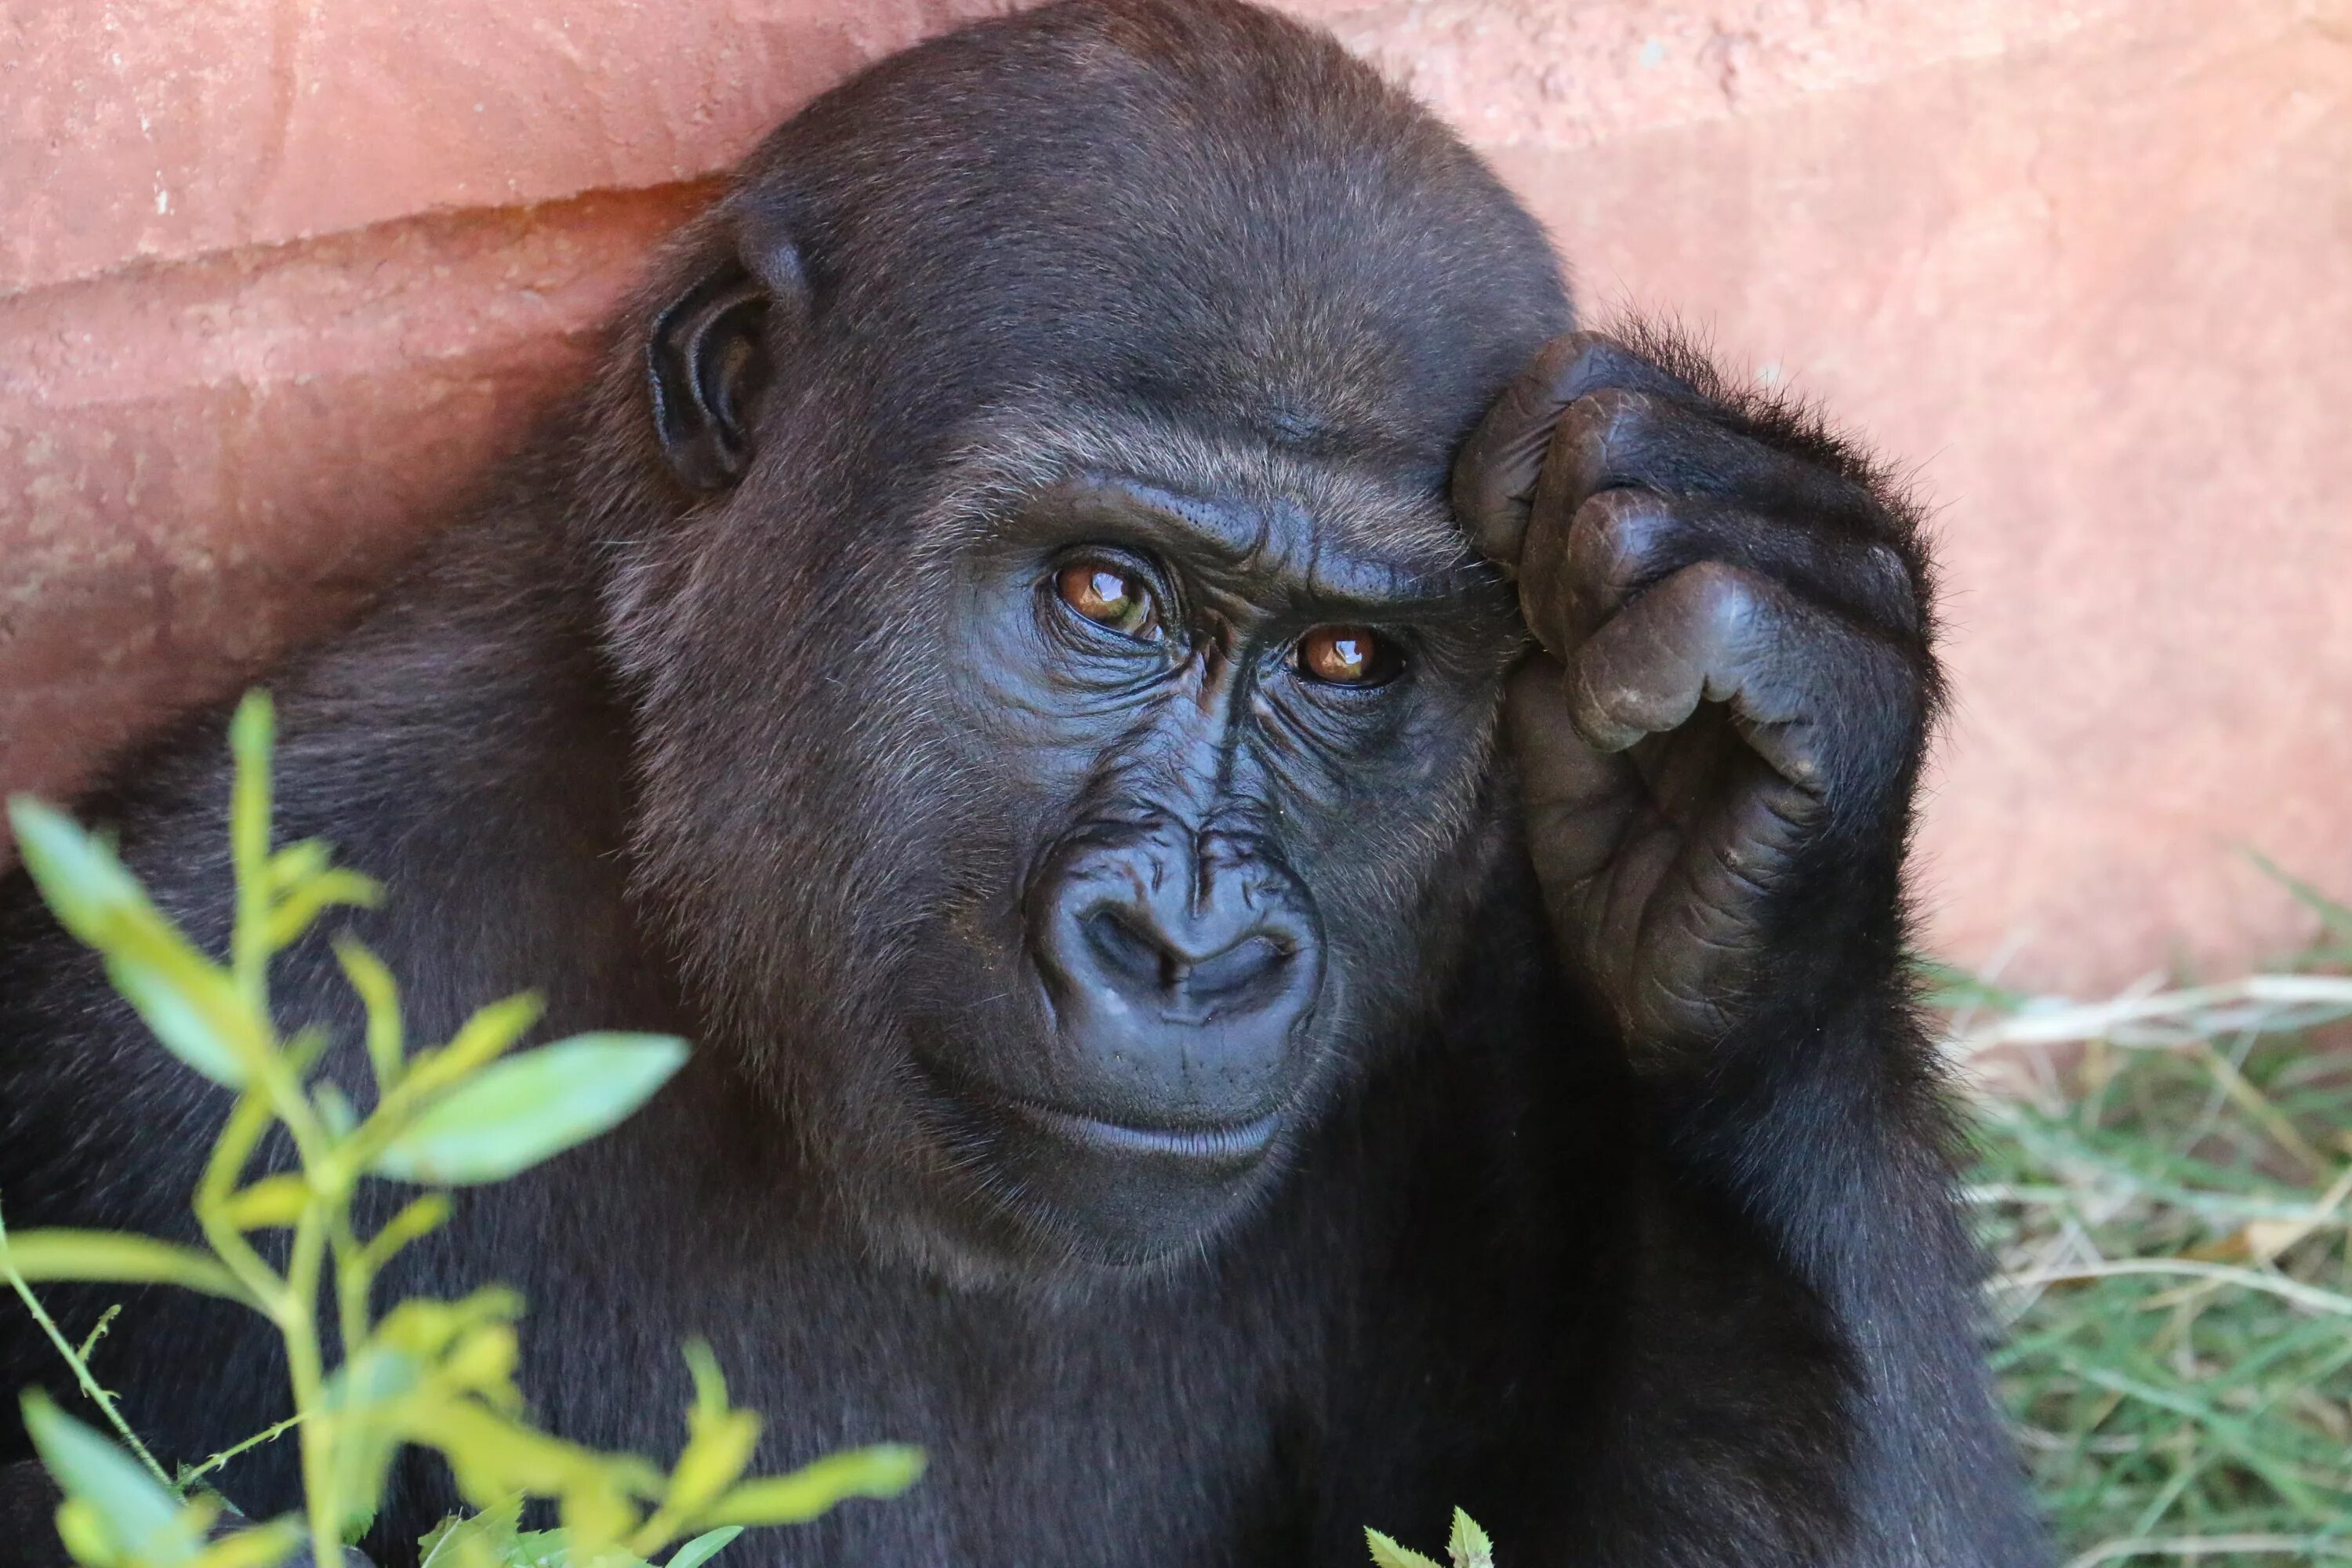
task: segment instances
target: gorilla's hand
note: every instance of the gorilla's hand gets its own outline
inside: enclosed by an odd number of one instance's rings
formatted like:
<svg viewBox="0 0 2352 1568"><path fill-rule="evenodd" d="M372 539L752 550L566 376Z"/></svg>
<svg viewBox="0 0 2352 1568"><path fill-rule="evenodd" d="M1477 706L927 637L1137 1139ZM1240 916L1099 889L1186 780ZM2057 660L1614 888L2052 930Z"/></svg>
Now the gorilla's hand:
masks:
<svg viewBox="0 0 2352 1568"><path fill-rule="evenodd" d="M1530 850L1565 961L1618 1016L1638 1066L1655 1072L1696 1065L1765 993L1822 971L1797 960L1832 931L1892 915L1895 868L1933 686L1920 562L1908 519L1854 454L1784 410L1726 395L1696 358L1668 344L1650 353L1582 331L1552 341L1501 397L1465 447L1453 476L1456 507L1482 549L1517 574L1524 618L1541 647L1512 678L1506 718L1523 791Z"/></svg>

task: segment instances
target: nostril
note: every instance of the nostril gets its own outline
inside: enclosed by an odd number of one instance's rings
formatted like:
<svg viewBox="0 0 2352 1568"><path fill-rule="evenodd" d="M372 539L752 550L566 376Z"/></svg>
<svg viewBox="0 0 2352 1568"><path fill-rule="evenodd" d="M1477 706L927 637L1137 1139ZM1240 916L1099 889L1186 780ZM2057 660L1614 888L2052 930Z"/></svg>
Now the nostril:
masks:
<svg viewBox="0 0 2352 1568"><path fill-rule="evenodd" d="M1135 989L1164 989L1174 985L1179 973L1178 962L1165 946L1135 924L1131 916L1115 907L1096 910L1083 921L1085 942L1108 973Z"/></svg>
<svg viewBox="0 0 2352 1568"><path fill-rule="evenodd" d="M1099 978L1132 998L1150 997L1173 1018L1263 1005L1287 984L1287 972L1297 952L1297 942L1282 931L1253 931L1222 947L1197 956L1150 921L1148 914L1120 905L1107 905L1084 915L1078 926L1090 966Z"/></svg>
<svg viewBox="0 0 2352 1568"><path fill-rule="evenodd" d="M1291 952L1269 935L1256 933L1193 964L1181 978L1178 988L1190 998L1202 1004L1239 998L1286 963Z"/></svg>

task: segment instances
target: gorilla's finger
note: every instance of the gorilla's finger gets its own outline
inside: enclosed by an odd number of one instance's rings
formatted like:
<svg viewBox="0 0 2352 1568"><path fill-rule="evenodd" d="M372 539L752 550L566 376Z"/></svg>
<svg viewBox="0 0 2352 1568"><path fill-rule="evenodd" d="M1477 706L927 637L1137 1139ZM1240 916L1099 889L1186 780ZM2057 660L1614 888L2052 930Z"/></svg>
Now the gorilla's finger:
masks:
<svg viewBox="0 0 2352 1568"><path fill-rule="evenodd" d="M1506 689L1505 720L1516 763L1520 798L1541 876L1576 887L1599 873L1614 857L1638 812L1642 797L1639 777L1627 756L1599 752L1578 733L1570 716L1565 666L1540 651L1528 657L1512 674Z"/></svg>
<svg viewBox="0 0 2352 1568"><path fill-rule="evenodd" d="M1806 597L1900 639L1915 638L1921 629L1921 601L1910 566L1900 552L1885 542L1759 514L1706 498L1676 498L1641 489L1612 489L1590 497L1566 521L1539 513L1529 528L1520 573L1523 616L1539 641L1565 656L1637 595L1686 567L1715 559L1784 584Z"/></svg>
<svg viewBox="0 0 2352 1568"><path fill-rule="evenodd" d="M1677 520L1673 500L1643 489L1611 489L1593 495L1566 519L1540 514L1531 525L1524 555L1520 586L1522 616L1539 643L1568 658L1636 592L1667 574L1657 567L1673 555Z"/></svg>
<svg viewBox="0 0 2352 1568"><path fill-rule="evenodd" d="M1507 566L1516 564L1538 479L1561 410L1581 397L1605 387L1633 387L1666 394L1688 391L1682 384L1600 333L1578 331L1551 340L1502 393L1463 446L1452 472L1453 504L1460 521L1485 555Z"/></svg>
<svg viewBox="0 0 2352 1568"><path fill-rule="evenodd" d="M1874 760L1898 749L1884 744L1887 729L1916 724L1920 700L1916 680L1897 648L1754 573L1710 560L1684 569L1650 590L1594 633L1579 651L1569 687L1570 715L1580 734L1599 749L1618 752L1647 734L1670 731L1687 721L1702 700L1726 701L1748 744L1781 776L1816 796L1830 793L1842 767L1874 765Z"/></svg>
<svg viewBox="0 0 2352 1568"><path fill-rule="evenodd" d="M1882 539L1887 531L1883 511L1869 491L1833 470L1726 426L1717 411L1671 393L1608 385L1580 398L1563 411L1535 479L1526 527L1549 515L1565 519L1592 495L1612 488L1638 486L1676 497L1710 498L1759 514L1843 529L1861 539Z"/></svg>

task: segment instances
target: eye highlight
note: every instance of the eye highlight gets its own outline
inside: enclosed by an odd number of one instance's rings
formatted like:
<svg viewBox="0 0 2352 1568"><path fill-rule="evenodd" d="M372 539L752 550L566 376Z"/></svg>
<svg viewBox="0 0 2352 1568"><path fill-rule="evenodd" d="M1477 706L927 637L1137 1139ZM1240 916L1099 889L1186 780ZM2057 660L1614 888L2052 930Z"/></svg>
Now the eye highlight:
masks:
<svg viewBox="0 0 2352 1568"><path fill-rule="evenodd" d="M1392 679L1402 668L1402 657L1392 645L1366 627L1336 626L1317 627L1306 634L1296 647L1293 658L1296 668L1308 679L1328 685L1360 687L1378 686Z"/></svg>
<svg viewBox="0 0 2352 1568"><path fill-rule="evenodd" d="M1147 640L1159 629L1158 609L1149 588L1134 574L1101 562L1076 562L1062 567L1055 578L1055 592L1063 604L1083 618L1129 637Z"/></svg>

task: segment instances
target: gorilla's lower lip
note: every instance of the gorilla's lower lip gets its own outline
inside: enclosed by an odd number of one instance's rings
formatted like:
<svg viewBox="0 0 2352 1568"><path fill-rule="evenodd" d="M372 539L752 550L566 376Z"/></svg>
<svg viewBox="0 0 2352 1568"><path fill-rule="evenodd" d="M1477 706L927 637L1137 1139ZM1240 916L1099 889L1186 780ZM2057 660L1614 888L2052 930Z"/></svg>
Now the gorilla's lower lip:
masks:
<svg viewBox="0 0 2352 1568"><path fill-rule="evenodd" d="M1245 1121L1202 1127L1139 1127L1028 1102L1020 1102L1014 1107L1026 1121L1066 1141L1108 1155L1168 1157L1202 1165L1238 1165L1255 1162L1269 1149L1281 1122L1278 1111Z"/></svg>

